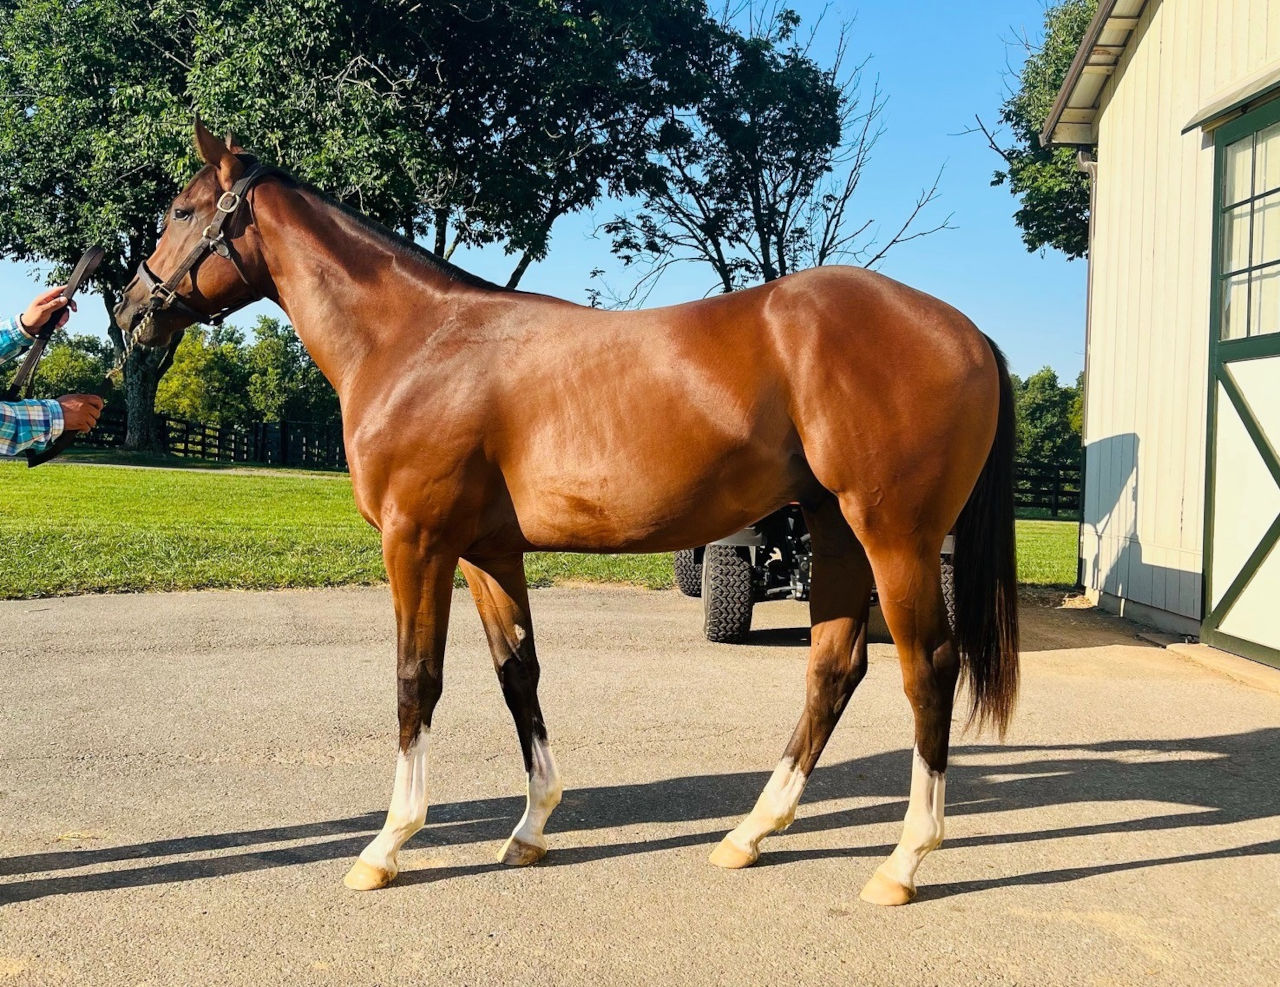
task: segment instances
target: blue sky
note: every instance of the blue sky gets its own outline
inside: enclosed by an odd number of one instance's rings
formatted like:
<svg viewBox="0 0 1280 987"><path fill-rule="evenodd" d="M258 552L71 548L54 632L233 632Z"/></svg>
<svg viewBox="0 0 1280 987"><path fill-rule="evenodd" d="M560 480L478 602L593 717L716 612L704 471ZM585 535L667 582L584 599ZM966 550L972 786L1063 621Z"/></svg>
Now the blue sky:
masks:
<svg viewBox="0 0 1280 987"><path fill-rule="evenodd" d="M853 21L851 57L871 57L864 74L867 85L877 76L889 100L884 118L887 129L875 152L857 199L857 214L893 225L945 164L935 218L951 213L955 228L894 248L880 268L883 273L942 298L962 310L1007 351L1013 371L1025 375L1049 364L1065 382L1074 380L1083 363L1086 267L1083 261L1067 262L1057 253L1028 254L1011 217L1017 203L1004 187L990 187L991 174L1000 161L979 136L961 134L978 112L990 124L1004 95L1007 64L1017 64L1018 51L1005 43L1017 33L1039 37L1043 8L1040 0L992 0L960 4L946 0L864 1L836 0L832 4L794 0L807 25L828 5L818 50L842 21ZM614 214L617 204L599 203L594 213L568 217L555 227L549 258L529 269L520 287L585 302L591 269L610 266L606 241L593 237L594 228ZM0 311L14 311L25 305L44 273L27 265L0 260ZM701 296L711 282L709 274L687 265L670 273L650 296L648 304L664 304ZM515 262L496 248L456 253L453 260L478 274L504 282ZM85 299L72 331L103 334L106 320L100 302ZM275 311L264 303L231 320L247 326L258 312ZM628 275L613 267L608 280L619 288L629 287ZM252 150L252 134L243 141Z"/></svg>

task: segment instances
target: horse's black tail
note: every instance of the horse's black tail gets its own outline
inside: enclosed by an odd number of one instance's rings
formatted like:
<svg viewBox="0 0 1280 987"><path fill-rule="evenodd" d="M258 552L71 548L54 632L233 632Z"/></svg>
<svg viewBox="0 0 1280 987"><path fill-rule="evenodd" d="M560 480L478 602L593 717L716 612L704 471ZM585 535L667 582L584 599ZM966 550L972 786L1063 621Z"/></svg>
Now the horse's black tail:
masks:
<svg viewBox="0 0 1280 987"><path fill-rule="evenodd" d="M1005 357L997 346L988 338L999 369L999 405L996 435L980 475L958 519L955 530L954 567L956 615L955 635L973 702L970 723L993 725L1003 736L1014 708L1019 678L1019 644L1013 487L1013 465L1016 439L1013 394Z"/></svg>

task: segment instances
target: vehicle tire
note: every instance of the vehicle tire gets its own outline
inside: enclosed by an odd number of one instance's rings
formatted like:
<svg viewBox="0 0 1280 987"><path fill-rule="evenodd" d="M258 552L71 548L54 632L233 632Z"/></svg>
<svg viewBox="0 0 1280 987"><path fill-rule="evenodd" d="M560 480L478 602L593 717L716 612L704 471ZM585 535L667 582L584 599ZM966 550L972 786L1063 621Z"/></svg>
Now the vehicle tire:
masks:
<svg viewBox="0 0 1280 987"><path fill-rule="evenodd" d="M747 549L723 545L707 545L703 556L701 593L704 606L704 630L706 638L713 643L742 643L750 630L753 606L753 580L752 567Z"/></svg>
<svg viewBox="0 0 1280 987"><path fill-rule="evenodd" d="M954 633L956 625L956 613L954 569L952 560L948 557L943 559L941 563L941 573L942 593L949 625Z"/></svg>
<svg viewBox="0 0 1280 987"><path fill-rule="evenodd" d="M688 597L697 598L702 595L703 548L675 551L673 561L675 585L682 594Z"/></svg>

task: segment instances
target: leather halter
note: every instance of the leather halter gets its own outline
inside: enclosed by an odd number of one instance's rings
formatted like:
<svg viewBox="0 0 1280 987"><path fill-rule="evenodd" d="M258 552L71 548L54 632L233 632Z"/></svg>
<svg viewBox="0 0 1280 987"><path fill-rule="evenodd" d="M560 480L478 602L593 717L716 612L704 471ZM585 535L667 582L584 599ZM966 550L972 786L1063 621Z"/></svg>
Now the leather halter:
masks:
<svg viewBox="0 0 1280 987"><path fill-rule="evenodd" d="M255 183L270 173L271 169L255 161L234 184L230 190L222 193L216 204L214 218L203 230L199 242L193 246L181 264L163 281L148 267L145 260L140 261L134 280L139 281L148 289L149 297L143 308L143 313L159 310L175 309L194 322L217 326L234 310L229 308L211 315L203 315L191 307L177 292L178 286L187 274L193 271L208 254L213 253L230 261L245 284L250 284L222 229L238 212L246 200L246 194Z"/></svg>

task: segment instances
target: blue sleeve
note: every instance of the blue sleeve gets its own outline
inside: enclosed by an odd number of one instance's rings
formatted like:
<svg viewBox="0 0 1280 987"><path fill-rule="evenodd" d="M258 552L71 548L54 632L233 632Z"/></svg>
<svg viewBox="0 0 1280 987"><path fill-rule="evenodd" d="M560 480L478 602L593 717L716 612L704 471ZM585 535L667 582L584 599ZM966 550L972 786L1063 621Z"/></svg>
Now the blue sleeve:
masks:
<svg viewBox="0 0 1280 987"><path fill-rule="evenodd" d="M0 321L0 364L8 361L26 349L33 341L33 337L23 329L18 314Z"/></svg>
<svg viewBox="0 0 1280 987"><path fill-rule="evenodd" d="M14 402L0 402L0 455L12 456L26 449L41 451L56 439L64 430L64 419L60 403L55 400L25 400Z"/></svg>

